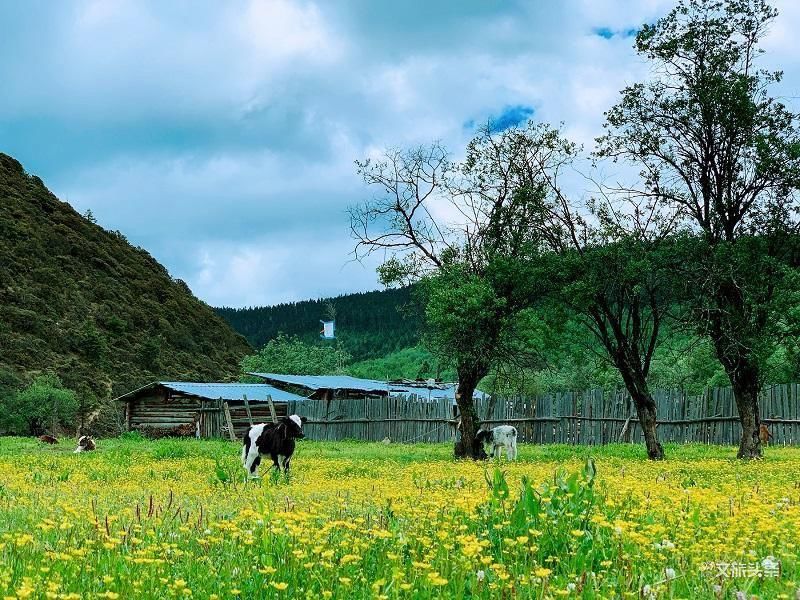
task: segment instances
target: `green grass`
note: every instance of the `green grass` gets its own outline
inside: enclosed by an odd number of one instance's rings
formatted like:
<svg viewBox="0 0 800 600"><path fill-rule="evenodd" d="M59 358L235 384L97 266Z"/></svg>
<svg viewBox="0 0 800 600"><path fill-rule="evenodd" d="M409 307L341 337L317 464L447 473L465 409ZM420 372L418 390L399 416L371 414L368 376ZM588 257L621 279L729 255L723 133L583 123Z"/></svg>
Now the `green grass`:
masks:
<svg viewBox="0 0 800 600"><path fill-rule="evenodd" d="M666 444L667 461L650 463L639 445L591 447L521 445L519 463L454 461L450 444L397 444L301 441L298 446L291 475L246 482L239 459L240 445L218 440L168 439L151 441L129 434L120 439L101 439L95 452L75 454L69 440L51 447L26 438L0 438L0 598L243 598L247 597L310 598L617 598L732 598L740 591L766 598L793 597L799 585L797 532L800 526L800 449L768 447L764 461L744 463L735 459L735 447ZM709 561L758 562L773 555L783 563L781 577L720 579L702 570Z"/></svg>

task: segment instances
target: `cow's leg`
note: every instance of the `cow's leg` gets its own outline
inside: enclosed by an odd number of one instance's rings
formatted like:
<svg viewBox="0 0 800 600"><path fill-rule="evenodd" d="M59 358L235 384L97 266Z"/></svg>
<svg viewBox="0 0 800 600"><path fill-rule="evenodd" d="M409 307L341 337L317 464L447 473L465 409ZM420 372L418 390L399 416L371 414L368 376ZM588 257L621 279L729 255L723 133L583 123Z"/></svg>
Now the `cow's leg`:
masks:
<svg viewBox="0 0 800 600"><path fill-rule="evenodd" d="M261 458L259 454L258 449L253 443L248 450L245 462L245 467L250 478L258 478L258 467L261 461Z"/></svg>
<svg viewBox="0 0 800 600"><path fill-rule="evenodd" d="M273 453L271 456L273 463L273 468L280 472L281 468L281 463L280 465L281 457L278 455Z"/></svg>
<svg viewBox="0 0 800 600"><path fill-rule="evenodd" d="M517 455L517 449L516 442L512 440L510 444L507 449L507 455L508 459L512 461L516 461Z"/></svg>
<svg viewBox="0 0 800 600"><path fill-rule="evenodd" d="M493 455L495 459L499 460L501 456L502 452L502 447L499 445L495 445L493 449Z"/></svg>
<svg viewBox="0 0 800 600"><path fill-rule="evenodd" d="M288 456L284 458L284 471L288 476L289 471L291 456Z"/></svg>
<svg viewBox="0 0 800 600"><path fill-rule="evenodd" d="M260 477L259 476L257 471L261 461L261 456L257 455L253 461L251 467L251 477L256 478Z"/></svg>

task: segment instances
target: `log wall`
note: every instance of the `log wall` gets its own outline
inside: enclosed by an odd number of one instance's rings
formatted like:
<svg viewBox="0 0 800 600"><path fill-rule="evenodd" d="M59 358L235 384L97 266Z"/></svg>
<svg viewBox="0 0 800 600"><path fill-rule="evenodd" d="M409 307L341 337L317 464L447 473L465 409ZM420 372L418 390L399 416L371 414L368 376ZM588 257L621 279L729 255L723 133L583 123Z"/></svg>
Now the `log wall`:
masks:
<svg viewBox="0 0 800 600"><path fill-rule="evenodd" d="M147 395L129 401L130 429L139 429L147 427L153 428L170 429L182 425L190 425L194 423L195 417L199 414L201 406L201 400L195 398L175 396L171 397L165 390L154 390Z"/></svg>
<svg viewBox="0 0 800 600"><path fill-rule="evenodd" d="M222 406L223 400L211 400L179 395L165 390L150 390L148 394L129 401L126 408L126 420L128 429L139 430L148 428L170 430L183 425L193 425L198 419L200 424L200 438L228 438L227 426ZM243 400L233 400L228 402L235 434L238 440L242 438L250 425L246 409ZM254 424L272 421L268 403L259 401L249 401L249 407ZM287 403L273 402L277 418L287 415Z"/></svg>

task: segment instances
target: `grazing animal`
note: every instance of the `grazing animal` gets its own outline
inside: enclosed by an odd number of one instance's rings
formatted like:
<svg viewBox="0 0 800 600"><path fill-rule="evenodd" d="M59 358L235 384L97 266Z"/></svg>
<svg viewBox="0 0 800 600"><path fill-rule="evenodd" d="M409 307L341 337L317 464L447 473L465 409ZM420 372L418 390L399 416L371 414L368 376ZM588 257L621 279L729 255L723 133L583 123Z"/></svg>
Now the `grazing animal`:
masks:
<svg viewBox="0 0 800 600"><path fill-rule="evenodd" d="M466 451L463 437L456 442L454 449L454 456L458 459L471 457L477 460L484 460L489 458L484 448L484 444L477 438L473 438L471 453Z"/></svg>
<svg viewBox="0 0 800 600"><path fill-rule="evenodd" d="M495 458L499 458L504 448L506 452L506 456L508 460L516 460L517 456L517 431L515 427L508 425L502 425L489 430L482 430L477 433L476 438L479 442L492 445L492 454Z"/></svg>
<svg viewBox="0 0 800 600"><path fill-rule="evenodd" d="M39 436L38 440L44 443L51 444L58 444L58 440L55 436L47 435L46 434L44 435Z"/></svg>
<svg viewBox="0 0 800 600"><path fill-rule="evenodd" d="M263 455L268 455L272 459L273 467L288 474L291 460L295 447L295 440L305 438L301 425L306 422L306 418L294 414L280 419L277 423L264 423L252 426L247 432L244 437L242 453L242 463L251 478L259 477L257 471Z"/></svg>
<svg viewBox="0 0 800 600"><path fill-rule="evenodd" d="M74 453L79 453L85 451L92 451L96 449L96 444L92 437L87 435L84 435L79 438L77 447Z"/></svg>
<svg viewBox="0 0 800 600"><path fill-rule="evenodd" d="M759 434L760 440L762 444L767 445L769 441L773 436L766 426L762 423L759 429Z"/></svg>

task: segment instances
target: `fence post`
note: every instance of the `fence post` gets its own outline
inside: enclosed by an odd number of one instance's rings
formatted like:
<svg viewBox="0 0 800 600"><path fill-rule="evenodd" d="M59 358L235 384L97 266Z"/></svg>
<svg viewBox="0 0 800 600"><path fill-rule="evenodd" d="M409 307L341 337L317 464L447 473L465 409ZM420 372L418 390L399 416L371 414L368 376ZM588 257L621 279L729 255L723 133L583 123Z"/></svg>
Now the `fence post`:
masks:
<svg viewBox="0 0 800 600"><path fill-rule="evenodd" d="M228 430L229 434L230 441L237 441L234 430L231 415L227 401L223 401L223 409L227 423Z"/></svg>
<svg viewBox="0 0 800 600"><path fill-rule="evenodd" d="M248 420L250 427L253 427L254 424L249 404L248 400L246 395L243 395L243 401Z"/></svg>
<svg viewBox="0 0 800 600"><path fill-rule="evenodd" d="M273 423L277 423L277 418L275 409L271 395L267 395L267 399L271 415L272 421Z"/></svg>

